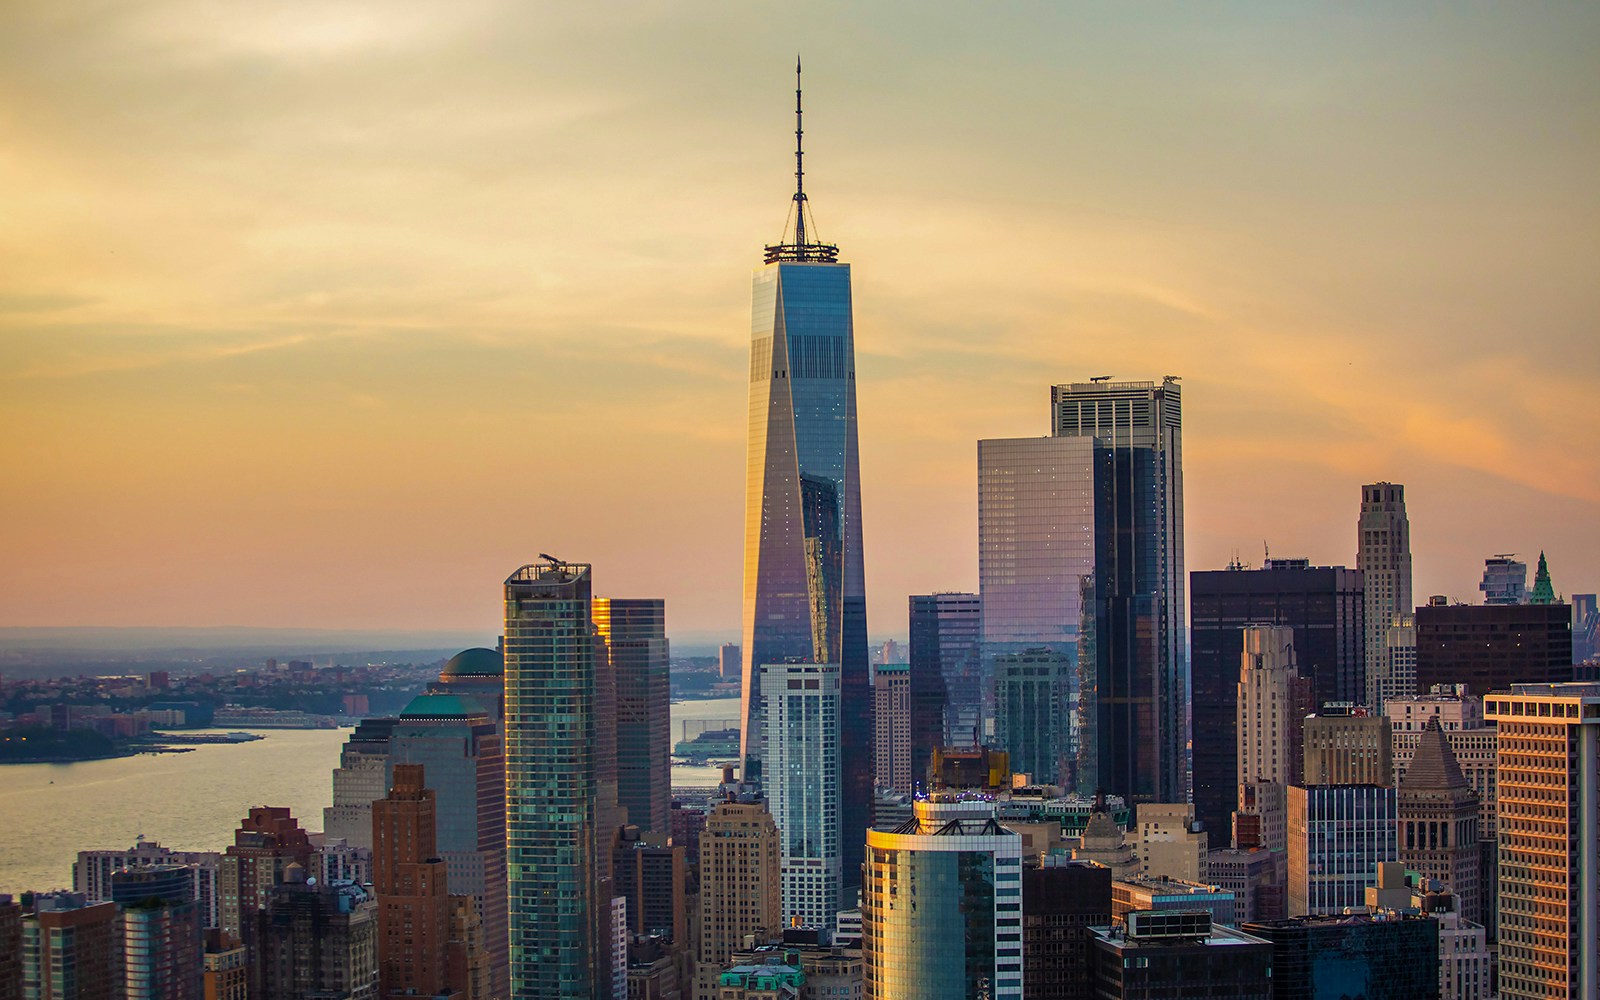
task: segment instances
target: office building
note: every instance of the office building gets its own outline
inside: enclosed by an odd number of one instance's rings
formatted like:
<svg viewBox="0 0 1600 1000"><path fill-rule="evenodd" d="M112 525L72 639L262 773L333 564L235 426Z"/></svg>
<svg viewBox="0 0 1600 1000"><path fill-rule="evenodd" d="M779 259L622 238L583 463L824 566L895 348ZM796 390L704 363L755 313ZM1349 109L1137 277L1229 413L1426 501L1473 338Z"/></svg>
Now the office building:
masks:
<svg viewBox="0 0 1600 1000"><path fill-rule="evenodd" d="M935 748L931 769L932 788L936 791L974 789L998 790L1012 788L1012 772L1008 753L1003 750L980 746L975 747Z"/></svg>
<svg viewBox="0 0 1600 1000"><path fill-rule="evenodd" d="M912 793L914 780L911 743L912 703L912 680L910 664L885 664L875 668L873 678L876 782L877 788Z"/></svg>
<svg viewBox="0 0 1600 1000"><path fill-rule="evenodd" d="M1319 714L1303 721L1304 756L1303 781L1306 785L1365 784L1385 786L1393 784L1392 744L1393 737L1391 724L1386 716L1370 713L1364 708L1347 705L1325 705Z"/></svg>
<svg viewBox="0 0 1600 1000"><path fill-rule="evenodd" d="M1491 954L1484 926L1463 918L1457 907L1457 901L1444 884L1436 880L1422 879L1410 888L1409 907L1433 919L1438 928L1439 994L1442 1000L1489 1000L1493 978Z"/></svg>
<svg viewBox="0 0 1600 1000"><path fill-rule="evenodd" d="M1137 877L1140 873L1139 862L1132 845L1127 842L1124 831L1109 809L1098 804L1087 821L1079 840L1079 845L1072 849L1072 858L1077 861L1093 862L1108 867L1114 880Z"/></svg>
<svg viewBox="0 0 1600 1000"><path fill-rule="evenodd" d="M324 809L324 836L329 840L341 840L353 847L372 848L371 802L384 797L389 790L392 761L390 756L391 736L397 720L390 718L369 718L361 721L352 732L341 751L339 766L332 771L333 803Z"/></svg>
<svg viewBox="0 0 1600 1000"><path fill-rule="evenodd" d="M654 936L681 948L688 944L688 919L686 890L688 878L684 847L668 845L662 837L647 833L631 824L623 829L614 850L614 889L626 902L626 917L630 934Z"/></svg>
<svg viewBox="0 0 1600 1000"><path fill-rule="evenodd" d="M796 81L797 141L792 241L765 247L765 265L753 278L743 596L742 777L746 783L766 787L765 753L762 744L760 667L794 661L836 665L840 684L836 755L841 774L837 817L841 891L858 887L865 832L870 824L874 773L870 664L868 659L850 265L838 262L838 247L816 241L809 222L801 165L800 92Z"/></svg>
<svg viewBox="0 0 1600 1000"><path fill-rule="evenodd" d="M112 901L118 906L121 928L123 984L122 996L129 1000L203 1000L203 934L201 908L195 896L195 871L186 865L156 864L118 870L111 877Z"/></svg>
<svg viewBox="0 0 1600 1000"><path fill-rule="evenodd" d="M1541 550L1537 567L1534 586L1528 597L1528 603L1538 605L1548 605L1557 603L1557 599L1552 582L1545 554Z"/></svg>
<svg viewBox="0 0 1600 1000"><path fill-rule="evenodd" d="M1237 733L1235 813L1241 799L1246 799L1251 832L1245 839L1249 844L1280 852L1286 848L1286 787L1299 781L1300 768L1296 753L1303 745L1304 702L1311 689L1301 676L1297 666L1294 630L1285 626L1249 625L1241 629L1242 647L1236 692L1232 700L1237 707L1233 730Z"/></svg>
<svg viewBox="0 0 1600 1000"><path fill-rule="evenodd" d="M670 784L670 660L663 599L594 598L592 611L595 627L607 648L616 686L616 753L619 804L627 810L627 821L645 831L665 835L669 833Z"/></svg>
<svg viewBox="0 0 1600 1000"><path fill-rule="evenodd" d="M1399 861L1425 878L1439 881L1449 888L1464 919L1481 923L1483 892L1478 800L1453 754L1437 716L1430 716L1409 766L1397 789Z"/></svg>
<svg viewBox="0 0 1600 1000"><path fill-rule="evenodd" d="M985 987L992 1000L1025 997L1022 949L1022 870L1020 837L995 821L993 804L979 801L917 801L915 817L894 832L869 832L862 909L866 994L870 1000L968 1000Z"/></svg>
<svg viewBox="0 0 1600 1000"><path fill-rule="evenodd" d="M764 791L781 839L782 912L786 923L796 921L805 926L831 926L841 905L840 782L840 742L837 737L843 705L841 671L836 664L798 663L761 665L758 676L763 713Z"/></svg>
<svg viewBox="0 0 1600 1000"><path fill-rule="evenodd" d="M431 693L449 694L477 701L491 718L498 723L504 719L504 658L500 650L475 647L458 652L446 662L437 681L429 683L427 690Z"/></svg>
<svg viewBox="0 0 1600 1000"><path fill-rule="evenodd" d="M1282 918L1284 906L1284 890L1279 878L1280 855L1265 848L1229 848L1211 851L1208 860L1209 879L1219 888L1234 893L1236 918L1239 923L1257 920Z"/></svg>
<svg viewBox="0 0 1600 1000"><path fill-rule="evenodd" d="M781 926L780 853L779 832L764 803L727 801L716 804L708 816L700 839L699 894L695 1000L707 1000L716 996L717 974L747 937L763 939L779 933Z"/></svg>
<svg viewBox="0 0 1600 1000"><path fill-rule="evenodd" d="M1146 803L1137 808L1137 850L1143 876L1161 877L1202 882L1208 879L1208 838L1196 819L1193 805L1186 803Z"/></svg>
<svg viewBox="0 0 1600 1000"><path fill-rule="evenodd" d="M918 686L913 699L919 699L912 754L924 754L914 765L920 769L927 768L926 756L937 746L974 746L981 743L985 695L980 649L981 627L981 597L967 592L909 596L910 661ZM933 719L933 700L939 700L938 720ZM937 724L937 733L926 732Z"/></svg>
<svg viewBox="0 0 1600 1000"><path fill-rule="evenodd" d="M91 903L81 894L57 892L34 895L31 910L24 907L20 919L21 994L24 1000L122 1000L125 987L119 931L118 908L114 902Z"/></svg>
<svg viewBox="0 0 1600 1000"><path fill-rule="evenodd" d="M373 803L373 888L377 903L378 925L379 994L386 999L410 996L441 997L457 992L448 987L448 945L450 934L450 891L447 862L439 855L437 839L438 809L435 790L427 786L423 764L395 764L392 774L392 788L386 797Z"/></svg>
<svg viewBox="0 0 1600 1000"><path fill-rule="evenodd" d="M1487 605L1511 605L1527 603L1527 564L1515 559L1513 553L1493 556L1485 560L1485 568L1479 589L1484 595L1483 603Z"/></svg>
<svg viewBox="0 0 1600 1000"><path fill-rule="evenodd" d="M1483 883L1487 888L1493 885L1491 865L1494 857L1492 846L1497 830L1497 736L1495 728L1486 723L1483 713L1483 699L1469 693L1465 685L1436 685L1429 693L1388 701L1385 706L1393 730L1393 765L1396 781L1403 781L1430 718L1437 718L1453 756L1476 796L1479 804L1479 837L1490 846L1483 872ZM1494 892L1485 892L1482 901L1486 909L1492 902Z"/></svg>
<svg viewBox="0 0 1600 1000"><path fill-rule="evenodd" d="M1600 658L1600 608L1595 594L1576 594L1572 596L1573 661L1575 665Z"/></svg>
<svg viewBox="0 0 1600 1000"><path fill-rule="evenodd" d="M1065 653L1043 648L1035 648L996 655L992 661L995 686L995 743L1008 753L1013 773L1026 775L1033 784L1071 786L1072 753L1070 696L1073 658Z"/></svg>
<svg viewBox="0 0 1600 1000"><path fill-rule="evenodd" d="M1194 803L1215 847L1227 846L1231 814L1238 806L1238 692L1246 626L1275 625L1291 630L1300 687L1294 692L1292 718L1302 718L1327 701L1359 701L1364 697L1363 676L1364 595L1361 572L1341 567L1313 567L1306 559L1269 559L1261 569L1245 569L1237 562L1224 570L1191 573L1191 635ZM1297 727L1289 734L1292 773L1298 774L1301 754Z"/></svg>
<svg viewBox="0 0 1600 1000"><path fill-rule="evenodd" d="M1339 913L1345 908L1364 906L1366 887L1376 884L1377 864L1391 862L1398 859L1396 789L1371 785L1321 785L1310 787L1291 786L1288 790L1288 876L1287 911L1290 916Z"/></svg>
<svg viewBox="0 0 1600 1000"><path fill-rule="evenodd" d="M1484 698L1485 719L1496 725L1498 734L1499 808L1498 924L1500 948L1499 987L1502 998L1561 996L1591 998L1600 996L1600 805L1600 683L1543 685L1518 684Z"/></svg>
<svg viewBox="0 0 1600 1000"><path fill-rule="evenodd" d="M1430 690L1433 685L1465 684L1471 694L1482 696L1520 683L1539 684L1565 683L1572 679L1571 611L1565 604L1475 605L1448 605L1439 597L1436 602L1416 609L1417 647L1417 678L1420 692Z"/></svg>
<svg viewBox="0 0 1600 1000"><path fill-rule="evenodd" d="M1233 926L1238 924L1236 898L1232 892L1215 885L1161 877L1137 877L1114 880L1112 884L1112 920L1122 924L1131 911L1205 910L1215 923Z"/></svg>
<svg viewBox="0 0 1600 1000"><path fill-rule="evenodd" d="M1392 619L1386 634L1384 671L1378 682L1379 705L1387 705L1390 700L1412 696L1418 693L1416 666L1416 633L1414 616L1410 613L1397 615Z"/></svg>
<svg viewBox="0 0 1600 1000"><path fill-rule="evenodd" d="M1218 923L1204 910L1134 911L1127 914L1126 925L1096 928L1091 932L1095 969L1095 996L1104 1000L1150 1000L1174 996L1244 1000L1269 1000L1272 996L1272 947L1267 941Z"/></svg>
<svg viewBox="0 0 1600 1000"><path fill-rule="evenodd" d="M724 682L738 682L742 676L742 662L740 646L736 643L727 643L720 646L718 652L718 675Z"/></svg>
<svg viewBox="0 0 1600 1000"><path fill-rule="evenodd" d="M502 734L497 715L502 698L486 683L477 693L449 694L436 689L415 698L403 709L392 731L392 765L422 765L436 802L436 854L446 862L451 893L471 896L489 958L490 991L494 997L508 996L505 771ZM489 671L503 664L497 653L481 659L476 677L489 681ZM503 673L497 680L503 691Z"/></svg>
<svg viewBox="0 0 1600 1000"><path fill-rule="evenodd" d="M80 851L73 867L73 891L84 895L93 903L112 899L111 886L113 873L121 869L153 865L181 865L189 867L193 873L192 886L200 906L202 925L207 928L219 926L220 908L218 880L221 857L220 852L175 851L156 842L140 839L127 850L98 850Z"/></svg>
<svg viewBox="0 0 1600 1000"><path fill-rule="evenodd" d="M1080 593L1078 785L1083 789L1104 789L1136 803L1187 801L1188 697L1181 434L1181 394L1175 376L1160 383L1095 381L1051 387L1052 436L1094 441L1096 562Z"/></svg>
<svg viewBox="0 0 1600 1000"><path fill-rule="evenodd" d="M1025 867L1022 874L1024 979L1030 1000L1093 1000L1089 928L1111 924L1111 870L1098 864L1069 861L1059 855L1045 856L1038 866Z"/></svg>
<svg viewBox="0 0 1600 1000"><path fill-rule="evenodd" d="M261 1000L307 1000L314 997L336 997L342 1000L379 1000L378 924L376 903L366 890L351 883L312 884L296 866L287 873L290 878L274 887L264 908L257 915L258 973Z"/></svg>
<svg viewBox="0 0 1600 1000"><path fill-rule="evenodd" d="M576 1000L610 993L609 896L602 898L597 838L600 759L607 751L598 746L596 652L599 645L591 623L591 567L544 558L517 570L505 582L505 728L510 995L521 1000Z"/></svg>
<svg viewBox="0 0 1600 1000"><path fill-rule="evenodd" d="M1394 684L1387 676L1387 629L1395 617L1412 610L1412 570L1408 520L1403 485L1381 482L1363 486L1357 536L1357 569L1363 572L1365 643L1365 695L1358 700L1381 710L1381 692Z"/></svg>
<svg viewBox="0 0 1600 1000"><path fill-rule="evenodd" d="M1358 996L1371 1000L1433 1000L1438 997L1438 936L1435 921L1421 915L1360 913L1347 915L1305 916L1243 924L1239 930L1272 943L1272 1000L1347 1000Z"/></svg>

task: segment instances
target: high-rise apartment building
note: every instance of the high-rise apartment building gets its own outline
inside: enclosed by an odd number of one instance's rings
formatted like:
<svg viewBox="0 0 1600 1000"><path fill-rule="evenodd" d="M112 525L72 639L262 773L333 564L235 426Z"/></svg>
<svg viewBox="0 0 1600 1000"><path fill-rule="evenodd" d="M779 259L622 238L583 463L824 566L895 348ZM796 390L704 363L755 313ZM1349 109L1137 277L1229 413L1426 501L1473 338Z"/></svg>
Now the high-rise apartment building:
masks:
<svg viewBox="0 0 1600 1000"><path fill-rule="evenodd" d="M1417 649L1417 683L1423 692L1435 685L1465 684L1471 693L1480 696L1521 683L1563 683L1572 680L1571 612L1565 604L1475 605L1448 605L1441 600L1416 609Z"/></svg>
<svg viewBox="0 0 1600 1000"><path fill-rule="evenodd" d="M0 894L0 1000L22 1000L22 906L9 894Z"/></svg>
<svg viewBox="0 0 1600 1000"><path fill-rule="evenodd" d="M1392 757L1393 732L1388 716L1372 714L1359 707L1347 705L1325 705L1319 714L1303 720L1304 761L1302 782L1307 785L1367 784L1389 786L1394 784Z"/></svg>
<svg viewBox="0 0 1600 1000"><path fill-rule="evenodd" d="M913 765L919 776L927 770L928 756L936 746L977 746L982 734L985 697L980 650L981 622L981 597L970 593L942 593L909 596L910 663L915 677L913 755L923 755ZM936 698L938 713L935 719L933 702Z"/></svg>
<svg viewBox="0 0 1600 1000"><path fill-rule="evenodd" d="M313 849L308 836L286 807L251 807L235 833L235 843L225 851L219 865L219 888L221 929L231 936L240 939L246 947L251 971L251 996L263 997L263 962L256 937L259 927L257 916L267 905L275 888L296 871L303 879L312 866Z"/></svg>
<svg viewBox="0 0 1600 1000"><path fill-rule="evenodd" d="M450 934L450 892L447 862L439 855L437 838L438 810L435 791L426 784L425 766L418 764L395 764L391 790L385 798L373 802L373 888L377 899L378 925L379 994L386 999L410 996L438 997L452 995L448 978L448 945Z"/></svg>
<svg viewBox="0 0 1600 1000"><path fill-rule="evenodd" d="M302 1000L337 997L352 1000L379 1000L378 925L376 902L367 890L352 883L313 884L299 868L292 868L289 879L274 887L265 906L256 914L260 1000Z"/></svg>
<svg viewBox="0 0 1600 1000"><path fill-rule="evenodd" d="M695 1000L716 1000L717 975L734 951L742 947L747 936L762 938L779 933L781 928L780 849L779 832L767 807L759 802L719 802L707 817L700 841L699 892Z"/></svg>
<svg viewBox="0 0 1600 1000"><path fill-rule="evenodd" d="M796 921L806 926L832 926L841 904L840 777L842 766L837 735L843 703L840 670L836 663L763 664L758 675L764 731L762 741L766 764L763 789L781 838L782 913L786 922Z"/></svg>
<svg viewBox="0 0 1600 1000"><path fill-rule="evenodd" d="M221 854L217 852L175 851L156 842L141 839L126 850L81 850L73 866L73 891L84 894L92 903L112 899L111 885L113 874L121 869L151 865L181 865L189 867L193 874L191 884L200 907L202 926L208 928L219 926L220 917L218 882Z"/></svg>
<svg viewBox="0 0 1600 1000"><path fill-rule="evenodd" d="M1291 786L1288 791L1288 873L1287 912L1291 917L1309 914L1335 914L1365 904L1365 889L1376 883L1377 865L1398 859L1396 789L1374 785L1321 785L1310 787Z"/></svg>
<svg viewBox="0 0 1600 1000"><path fill-rule="evenodd" d="M724 681L738 681L742 676L742 660L740 646L736 643L725 643L720 646L718 652L718 675Z"/></svg>
<svg viewBox="0 0 1600 1000"><path fill-rule="evenodd" d="M1070 784L1073 761L1069 729L1072 713L1069 704L1074 658L1066 653L1044 648L1034 648L1021 651L999 654L992 659L995 688L995 743L1008 752L1013 773L1026 774L1033 784Z"/></svg>
<svg viewBox="0 0 1600 1000"><path fill-rule="evenodd" d="M995 821L993 802L918 800L914 818L893 832L869 832L862 908L863 952L866 968L866 995L871 1000L967 1000L985 990L993 1000L1024 997L1021 837Z"/></svg>
<svg viewBox="0 0 1600 1000"><path fill-rule="evenodd" d="M910 664L884 664L875 668L873 677L876 784L878 788L910 793L917 777L913 771L911 730L912 718L912 678Z"/></svg>
<svg viewBox="0 0 1600 1000"><path fill-rule="evenodd" d="M665 837L647 833L630 824L623 831L614 850L614 875L616 892L626 900L626 916L631 934L657 936L681 949L689 943L686 888L688 877L684 846L668 845Z"/></svg>
<svg viewBox="0 0 1600 1000"><path fill-rule="evenodd" d="M516 570L505 582L505 635L507 866L511 995L519 1000L575 1000L609 994L609 897L601 899L596 798L600 755L596 701L596 638L591 621L591 566L545 558Z"/></svg>
<svg viewBox="0 0 1600 1000"><path fill-rule="evenodd" d="M607 648L616 685L616 750L619 804L627 810L628 822L645 831L666 835L669 831L670 785L670 658L665 626L665 602L660 599L594 598L592 614L595 626Z"/></svg>
<svg viewBox="0 0 1600 1000"><path fill-rule="evenodd" d="M90 903L82 894L59 892L34 895L32 909L21 913L21 991L23 1000L122 1000L125 991L119 935L118 906L113 902Z"/></svg>
<svg viewBox="0 0 1600 1000"><path fill-rule="evenodd" d="M873 778L870 669L867 644L850 265L838 262L838 247L811 239L803 180L798 78L793 241L766 247L764 267L754 275L753 290L746 495L743 620L742 750L744 782L765 787L767 778L761 724L760 668L795 661L836 665L840 687L837 751L841 778L838 822L843 881L858 886L865 832L870 823Z"/></svg>
<svg viewBox="0 0 1600 1000"><path fill-rule="evenodd" d="M441 693L438 688L415 698L402 710L392 733L392 766L422 765L436 802L435 852L447 865L450 893L471 896L489 959L489 987L493 997L508 996L505 769L499 709L502 696L488 689L480 696ZM498 656L481 666L484 671L501 662Z"/></svg>
<svg viewBox="0 0 1600 1000"><path fill-rule="evenodd" d="M1412 610L1412 572L1409 527L1403 485L1381 482L1363 486L1357 534L1357 568L1363 572L1365 638L1364 699L1367 704L1381 710L1381 692L1385 689L1387 674L1387 630L1394 617Z"/></svg>
<svg viewBox="0 0 1600 1000"><path fill-rule="evenodd" d="M1268 559L1262 569L1246 569L1236 562L1227 569L1191 573L1191 663L1193 730L1193 795L1200 820L1206 825L1214 847L1227 845L1231 814L1238 804L1238 761L1237 698L1245 626L1264 624L1292 629L1300 680L1293 715L1300 719L1324 702L1362 700L1364 596L1361 572L1341 567L1312 566L1306 558ZM1297 775L1301 757L1297 726L1291 734L1291 771Z"/></svg>
<svg viewBox="0 0 1600 1000"><path fill-rule="evenodd" d="M1419 872L1424 878L1440 880L1457 900L1456 910L1468 921L1481 922L1483 891L1478 800L1454 756L1437 716L1429 717L1407 771L1397 786L1397 805L1400 827L1398 836L1399 860L1409 869Z"/></svg>
<svg viewBox="0 0 1600 1000"><path fill-rule="evenodd" d="M1493 692L1484 700L1485 718L1497 726L1499 782L1499 888L1500 996L1508 998L1561 996L1591 1000L1600 996L1600 683L1516 684L1507 692Z"/></svg>
<svg viewBox="0 0 1600 1000"><path fill-rule="evenodd" d="M201 908L195 896L195 871L181 864L157 864L122 869L113 873L111 883L112 900L118 906L121 929L123 984L122 996L129 1000L202 1000L203 933Z"/></svg>
<svg viewBox="0 0 1600 1000"><path fill-rule="evenodd" d="M1496 555L1485 560L1485 568L1479 589L1484 595L1484 605L1510 605L1526 603L1527 595L1527 565L1515 559L1513 553Z"/></svg>

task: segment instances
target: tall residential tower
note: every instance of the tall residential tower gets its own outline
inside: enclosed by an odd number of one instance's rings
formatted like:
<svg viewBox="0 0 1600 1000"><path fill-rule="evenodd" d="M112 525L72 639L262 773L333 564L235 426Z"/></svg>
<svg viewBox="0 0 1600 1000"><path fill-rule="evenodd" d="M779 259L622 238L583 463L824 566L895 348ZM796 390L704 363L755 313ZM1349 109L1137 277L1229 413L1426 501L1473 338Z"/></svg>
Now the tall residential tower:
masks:
<svg viewBox="0 0 1600 1000"><path fill-rule="evenodd" d="M742 752L744 781L760 785L764 780L761 717L761 670L768 665L802 662L838 665L840 685L838 744L841 773L839 835L844 882L857 885L872 801L873 775L870 670L867 650L850 266L838 261L838 247L814 241L808 233L797 64L796 192L793 196L793 241L765 247L765 266L754 275L747 464L743 617Z"/></svg>
<svg viewBox="0 0 1600 1000"><path fill-rule="evenodd" d="M1396 616L1412 612L1412 571L1408 521L1403 485L1382 482L1363 486L1358 529L1357 568L1364 573L1365 681L1366 702L1375 709L1380 709L1384 689L1393 687L1387 683L1387 631ZM1402 695L1417 693L1403 690Z"/></svg>

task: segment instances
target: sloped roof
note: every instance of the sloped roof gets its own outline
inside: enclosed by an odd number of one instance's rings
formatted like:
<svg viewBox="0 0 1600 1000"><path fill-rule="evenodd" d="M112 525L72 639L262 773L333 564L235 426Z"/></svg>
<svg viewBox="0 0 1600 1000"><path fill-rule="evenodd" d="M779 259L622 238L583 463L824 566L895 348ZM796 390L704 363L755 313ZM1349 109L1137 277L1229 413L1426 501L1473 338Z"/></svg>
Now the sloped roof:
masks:
<svg viewBox="0 0 1600 1000"><path fill-rule="evenodd" d="M1409 792L1426 792L1471 789L1471 785L1464 775L1436 715L1430 716L1419 738L1412 762L1399 784L1399 790Z"/></svg>

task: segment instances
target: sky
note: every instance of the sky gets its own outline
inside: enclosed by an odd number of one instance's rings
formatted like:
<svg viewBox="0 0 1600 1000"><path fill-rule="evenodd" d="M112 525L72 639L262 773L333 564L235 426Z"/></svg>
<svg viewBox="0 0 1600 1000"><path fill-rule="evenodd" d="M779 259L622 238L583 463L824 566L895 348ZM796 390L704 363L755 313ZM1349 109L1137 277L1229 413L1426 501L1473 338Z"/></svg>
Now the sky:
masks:
<svg viewBox="0 0 1600 1000"><path fill-rule="evenodd" d="M1559 593L1600 591L1600 63L1600 6L1573 4L546 4L493 0L17 2L0 15L0 626L162 625L498 631L502 579L541 552L592 563L597 594L666 597L670 633L738 633L750 275L782 233L792 187L793 59L805 55L807 188L820 232L853 267L868 607L874 634L905 633L907 594L976 588L976 439L1047 434L1049 385L1104 374L1132 380L1182 376L1188 570L1283 555L1352 566L1362 483L1406 484L1416 592L1473 602L1485 555L1547 551Z"/></svg>

